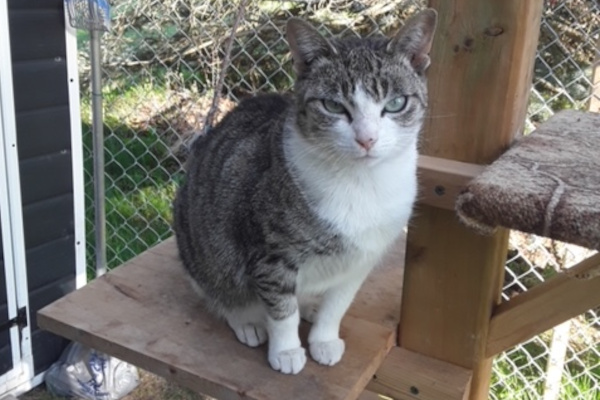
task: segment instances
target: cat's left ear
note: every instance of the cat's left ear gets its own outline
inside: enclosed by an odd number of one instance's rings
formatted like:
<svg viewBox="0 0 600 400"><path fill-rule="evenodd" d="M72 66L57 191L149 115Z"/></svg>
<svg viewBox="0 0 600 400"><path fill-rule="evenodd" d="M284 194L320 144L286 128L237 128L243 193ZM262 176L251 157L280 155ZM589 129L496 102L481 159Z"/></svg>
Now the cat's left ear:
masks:
<svg viewBox="0 0 600 400"><path fill-rule="evenodd" d="M286 38L289 44L294 64L294 69L297 75L301 75L314 60L320 57L331 55L337 53L333 46L313 27L309 23L297 18L292 18L287 21Z"/></svg>
<svg viewBox="0 0 600 400"><path fill-rule="evenodd" d="M386 48L389 53L404 53L408 56L412 65L416 72L421 73L425 71L430 63L429 53L431 49L434 35L437 23L437 13L433 8L429 8L422 11L407 21L400 31L391 39Z"/></svg>

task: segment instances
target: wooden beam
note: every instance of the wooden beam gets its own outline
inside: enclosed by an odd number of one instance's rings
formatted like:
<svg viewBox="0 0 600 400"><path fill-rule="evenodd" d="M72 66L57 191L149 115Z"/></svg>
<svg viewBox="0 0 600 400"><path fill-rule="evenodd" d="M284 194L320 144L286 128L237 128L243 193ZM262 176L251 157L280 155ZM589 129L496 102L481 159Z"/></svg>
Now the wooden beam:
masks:
<svg viewBox="0 0 600 400"><path fill-rule="evenodd" d="M367 388L372 391L396 399L443 400L462 400L466 398L472 375L470 370L418 354L399 347L394 347L391 351Z"/></svg>
<svg viewBox="0 0 600 400"><path fill-rule="evenodd" d="M454 210L454 206L456 198L461 191L470 181L484 170L485 166L421 155L418 161L419 191L418 202L436 207L450 210Z"/></svg>
<svg viewBox="0 0 600 400"><path fill-rule="evenodd" d="M431 53L432 64L428 72L430 111L424 127L421 151L424 155L475 164L489 164L499 156L522 130L533 72L533 66L543 4L542 0L514 0L492 1L470 0L432 0L429 4L439 11L439 28ZM469 400L487 399L492 359L484 357L492 308L499 302L509 233L502 229L490 237L478 236L461 225L453 211L427 205L419 205L409 227L404 287L399 335L400 346L417 353L451 363L473 371Z"/></svg>
<svg viewBox="0 0 600 400"><path fill-rule="evenodd" d="M491 320L488 341L486 351L486 356L491 357L528 339L543 332L600 304L600 253L598 253L547 281L536 286L497 307Z"/></svg>

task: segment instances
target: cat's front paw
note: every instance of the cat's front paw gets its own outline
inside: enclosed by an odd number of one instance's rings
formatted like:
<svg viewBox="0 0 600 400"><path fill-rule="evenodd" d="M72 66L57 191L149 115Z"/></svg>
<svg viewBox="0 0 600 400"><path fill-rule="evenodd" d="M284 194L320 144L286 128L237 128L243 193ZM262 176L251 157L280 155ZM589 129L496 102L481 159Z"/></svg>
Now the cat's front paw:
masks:
<svg viewBox="0 0 600 400"><path fill-rule="evenodd" d="M316 302L304 302L306 303L301 303L299 307L300 311L300 315L302 319L310 323L314 323L316 319L316 316L318 312L318 308L319 304Z"/></svg>
<svg viewBox="0 0 600 400"><path fill-rule="evenodd" d="M265 328L259 325L250 324L240 325L241 326L232 327L239 341L245 344L250 347L256 347L266 342L267 340L267 333Z"/></svg>
<svg viewBox="0 0 600 400"><path fill-rule="evenodd" d="M316 341L318 342L311 343L309 348L312 358L320 364L325 365L331 366L336 364L340 361L345 350L345 342L341 339L334 339L334 340L322 342Z"/></svg>
<svg viewBox="0 0 600 400"><path fill-rule="evenodd" d="M272 368L285 374L297 374L303 369L306 363L306 358L305 349L301 347L297 348L278 352L274 355L269 354L269 362Z"/></svg>

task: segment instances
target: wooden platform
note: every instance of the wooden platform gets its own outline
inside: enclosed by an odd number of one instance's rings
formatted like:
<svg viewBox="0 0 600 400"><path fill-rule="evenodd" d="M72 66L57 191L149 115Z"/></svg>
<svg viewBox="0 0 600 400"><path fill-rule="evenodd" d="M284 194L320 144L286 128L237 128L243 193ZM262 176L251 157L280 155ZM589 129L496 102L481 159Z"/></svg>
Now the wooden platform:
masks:
<svg viewBox="0 0 600 400"><path fill-rule="evenodd" d="M273 371L268 365L265 346L253 349L240 344L224 322L216 320L204 311L199 300L192 290L180 265L174 240L170 239L151 249L129 262L39 311L38 322L42 328L112 355L194 390L221 399L354 399L359 397L395 341L401 296L403 247L399 242L397 253L370 277L343 321L341 335L346 340L346 352L341 362L333 367L320 366L310 359L302 372L295 376L287 376ZM307 325L301 328L303 341L306 345Z"/></svg>

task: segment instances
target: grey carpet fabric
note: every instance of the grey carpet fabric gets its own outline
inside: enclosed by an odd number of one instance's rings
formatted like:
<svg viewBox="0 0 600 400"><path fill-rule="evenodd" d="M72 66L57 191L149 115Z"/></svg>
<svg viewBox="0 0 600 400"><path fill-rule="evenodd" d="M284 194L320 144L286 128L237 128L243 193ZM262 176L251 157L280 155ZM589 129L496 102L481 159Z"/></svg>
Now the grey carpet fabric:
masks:
<svg viewBox="0 0 600 400"><path fill-rule="evenodd" d="M462 222L482 233L490 233L497 225L600 250L600 114L568 110L558 113L532 133L516 141L509 150L470 183L457 199L456 210Z"/></svg>

